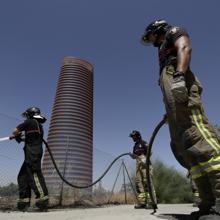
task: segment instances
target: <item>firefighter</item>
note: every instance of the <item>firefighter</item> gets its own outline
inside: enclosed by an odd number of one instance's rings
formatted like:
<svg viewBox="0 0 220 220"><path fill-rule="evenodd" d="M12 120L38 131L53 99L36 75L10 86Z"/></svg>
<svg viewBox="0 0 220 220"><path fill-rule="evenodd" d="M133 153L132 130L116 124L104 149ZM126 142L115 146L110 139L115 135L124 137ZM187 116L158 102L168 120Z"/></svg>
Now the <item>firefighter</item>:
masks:
<svg viewBox="0 0 220 220"><path fill-rule="evenodd" d="M31 107L26 110L22 115L26 120L20 124L14 129L12 134L11 139L15 138L19 144L23 139L24 139L24 161L22 165L17 178L19 191L19 199L17 204L17 208L22 211L26 211L30 206L31 194L31 190L33 190L36 196L36 206L41 210L45 210L47 207L49 198L48 197L48 192L43 175L41 169L41 162L43 151L42 147L43 137L43 129L42 125L46 120L46 118L42 116L39 108L35 107ZM25 137L23 138L23 132Z"/></svg>
<svg viewBox="0 0 220 220"><path fill-rule="evenodd" d="M131 137L135 143L134 148L133 146L133 151L134 152L129 155L133 158L131 159L136 159L136 168L135 183L137 195L138 202L139 203L134 206L135 209L146 208L151 208L150 196L149 193L147 184L146 171L146 156L147 152L148 144L143 140L139 131L134 130L130 133L129 137ZM150 166L150 172L152 178L152 166ZM154 194L155 194L154 188L152 187Z"/></svg>
<svg viewBox="0 0 220 220"><path fill-rule="evenodd" d="M146 44L151 44L158 49L160 69L159 83L162 93L168 120L171 139L171 148L176 158L180 164L190 171L191 175L197 186L201 200L198 211L191 213L193 219L199 219L200 216L206 216L212 217L220 215L220 144L216 134L213 128L208 121L203 108L201 100L202 87L199 81L190 68L191 51L192 51L189 35L185 29L178 27L169 25L165 20L156 20L148 25L142 37L142 42Z"/></svg>

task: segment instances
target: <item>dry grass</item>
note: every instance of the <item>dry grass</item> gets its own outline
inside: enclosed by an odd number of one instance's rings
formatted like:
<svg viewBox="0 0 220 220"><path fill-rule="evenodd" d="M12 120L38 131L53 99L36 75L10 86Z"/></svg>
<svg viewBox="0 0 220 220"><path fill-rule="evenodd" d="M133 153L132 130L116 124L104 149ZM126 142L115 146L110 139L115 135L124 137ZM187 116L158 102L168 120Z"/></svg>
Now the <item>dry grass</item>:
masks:
<svg viewBox="0 0 220 220"><path fill-rule="evenodd" d="M93 196L93 202L96 204L128 204L134 204L136 201L135 196L131 193L128 192L125 198L125 194L122 192L115 192L111 197L110 193L108 193L100 195Z"/></svg>

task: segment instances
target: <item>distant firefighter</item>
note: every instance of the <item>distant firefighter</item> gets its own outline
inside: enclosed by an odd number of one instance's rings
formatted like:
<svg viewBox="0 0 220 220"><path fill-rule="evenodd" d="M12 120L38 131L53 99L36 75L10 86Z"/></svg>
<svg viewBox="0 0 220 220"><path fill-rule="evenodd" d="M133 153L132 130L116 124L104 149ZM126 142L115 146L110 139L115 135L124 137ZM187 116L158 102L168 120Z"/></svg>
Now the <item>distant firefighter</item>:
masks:
<svg viewBox="0 0 220 220"><path fill-rule="evenodd" d="M46 118L42 116L39 108L35 107L30 107L21 115L27 119L22 123L17 126L13 131L11 138L15 138L18 143L24 140L24 161L22 165L17 178L19 191L19 199L17 204L17 208L22 211L27 210L30 206L31 194L31 190L33 190L36 196L36 206L41 210L46 209L49 201L48 195L48 191L46 186L44 178L41 171L41 162L43 151L42 147L43 137L43 128L42 124L46 121ZM25 138L23 139L22 132L24 132Z"/></svg>
<svg viewBox="0 0 220 220"><path fill-rule="evenodd" d="M143 140L139 131L135 130L131 132L129 136L132 138L135 143L134 148L133 146L133 151L134 152L129 155L133 158L131 159L136 159L136 175L135 177L136 191L138 195L138 204L136 204L134 208L138 209L143 208L151 208L151 202L147 183L146 172L146 156L147 152L148 144ZM152 178L152 174L153 172L151 164L150 166L150 170L151 180ZM152 188L155 194L154 188L152 184Z"/></svg>

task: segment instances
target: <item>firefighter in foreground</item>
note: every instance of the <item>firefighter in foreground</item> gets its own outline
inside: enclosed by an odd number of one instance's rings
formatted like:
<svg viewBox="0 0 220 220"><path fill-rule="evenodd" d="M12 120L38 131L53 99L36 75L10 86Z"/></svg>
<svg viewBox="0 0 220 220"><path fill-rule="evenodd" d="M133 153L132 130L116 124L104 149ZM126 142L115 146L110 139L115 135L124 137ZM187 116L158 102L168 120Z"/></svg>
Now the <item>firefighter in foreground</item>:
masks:
<svg viewBox="0 0 220 220"><path fill-rule="evenodd" d="M30 206L31 194L31 190L33 190L36 196L36 206L41 210L45 210L47 207L49 198L48 197L48 192L43 175L41 169L41 162L43 151L42 147L43 137L43 129L42 124L47 120L41 114L40 109L35 107L31 107L25 111L22 115L26 120L15 128L11 137L11 139L15 138L17 142L21 143L22 139L23 131L25 136L24 143L25 141L24 148L24 161L22 165L17 178L19 191L19 199L17 204L17 208L22 211L26 211Z"/></svg>
<svg viewBox="0 0 220 220"><path fill-rule="evenodd" d="M133 146L133 151L134 152L129 155L133 158L131 159L136 159L136 175L135 177L136 191L138 195L137 197L138 199L138 204L136 204L134 208L138 209L143 208L151 208L150 196L149 193L147 185L146 170L146 156L147 152L148 144L143 140L139 131L135 130L131 132L129 136L132 138L135 143L134 148ZM152 167L150 164L150 169L151 179L152 181ZM153 191L154 195L155 194L154 187L152 187Z"/></svg>
<svg viewBox="0 0 220 220"><path fill-rule="evenodd" d="M190 170L190 173L197 186L201 200L199 207L199 211L191 213L192 219L220 219L220 144L216 134L213 128L209 123L203 109L201 100L202 86L196 77L192 72L190 68L191 50L192 50L189 35L185 30L179 27L169 25L165 20L156 20L148 25L142 37L142 43L151 44L158 49L160 69L159 83L163 94L163 98L167 115L171 139L171 148L176 158L186 169Z"/></svg>

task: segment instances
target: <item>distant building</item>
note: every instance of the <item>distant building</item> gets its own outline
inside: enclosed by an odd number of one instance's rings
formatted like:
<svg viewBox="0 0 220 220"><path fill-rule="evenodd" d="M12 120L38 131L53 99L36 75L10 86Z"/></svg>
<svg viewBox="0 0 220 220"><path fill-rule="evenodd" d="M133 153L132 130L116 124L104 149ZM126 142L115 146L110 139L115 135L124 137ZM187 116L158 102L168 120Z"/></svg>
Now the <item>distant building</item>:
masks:
<svg viewBox="0 0 220 220"><path fill-rule="evenodd" d="M47 142L50 147L56 162L61 172L69 182L79 185L86 185L92 183L92 170L93 148L93 66L86 61L73 57L65 57L62 64L59 78L50 122ZM45 154L43 160L43 171L48 188L49 189L55 189L63 188L63 184L55 170L47 150L45 150Z"/></svg>

